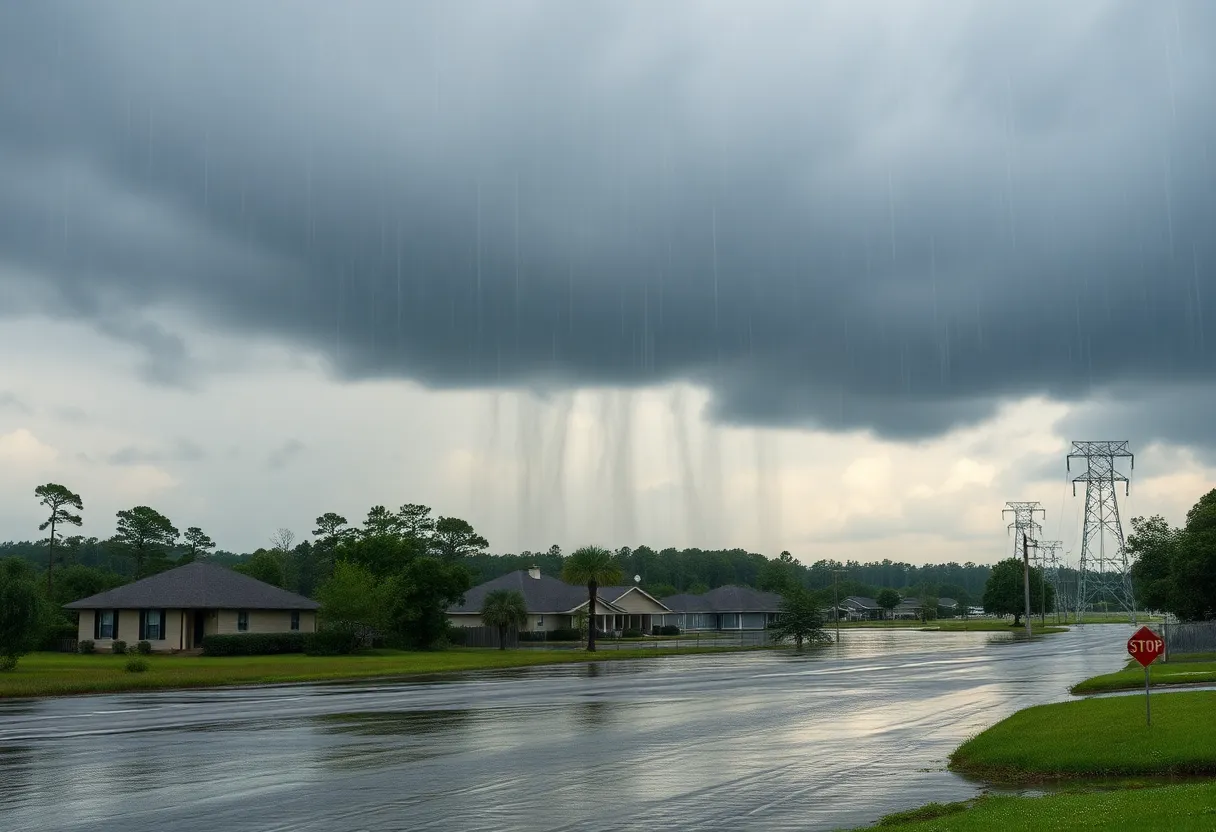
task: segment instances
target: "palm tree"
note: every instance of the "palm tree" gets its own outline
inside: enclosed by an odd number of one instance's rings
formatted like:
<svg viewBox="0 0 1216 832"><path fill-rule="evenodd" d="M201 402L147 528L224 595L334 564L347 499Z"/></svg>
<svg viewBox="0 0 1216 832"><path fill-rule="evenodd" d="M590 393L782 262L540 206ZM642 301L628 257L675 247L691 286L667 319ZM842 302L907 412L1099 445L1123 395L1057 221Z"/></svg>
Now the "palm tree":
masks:
<svg viewBox="0 0 1216 832"><path fill-rule="evenodd" d="M526 602L522 594L516 590L498 589L490 592L486 595L481 606L480 615L484 625L498 628L500 637L500 649L505 649L506 636L508 629L518 630L526 626L528 617Z"/></svg>
<svg viewBox="0 0 1216 832"><path fill-rule="evenodd" d="M595 624L597 589L599 585L613 585L621 580L621 568L613 553L603 547L587 546L576 550L564 561L562 572L562 579L569 584L585 584L588 589L588 652L595 652Z"/></svg>

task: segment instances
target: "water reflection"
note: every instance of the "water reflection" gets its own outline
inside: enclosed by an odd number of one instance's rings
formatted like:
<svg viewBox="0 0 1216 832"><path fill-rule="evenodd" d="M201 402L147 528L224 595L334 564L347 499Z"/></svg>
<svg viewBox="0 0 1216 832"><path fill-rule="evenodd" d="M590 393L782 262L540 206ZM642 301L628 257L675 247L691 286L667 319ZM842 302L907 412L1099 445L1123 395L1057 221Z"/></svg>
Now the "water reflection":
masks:
<svg viewBox="0 0 1216 832"><path fill-rule="evenodd" d="M33 776L34 755L32 749L25 747L0 747L0 807L16 803L31 787Z"/></svg>

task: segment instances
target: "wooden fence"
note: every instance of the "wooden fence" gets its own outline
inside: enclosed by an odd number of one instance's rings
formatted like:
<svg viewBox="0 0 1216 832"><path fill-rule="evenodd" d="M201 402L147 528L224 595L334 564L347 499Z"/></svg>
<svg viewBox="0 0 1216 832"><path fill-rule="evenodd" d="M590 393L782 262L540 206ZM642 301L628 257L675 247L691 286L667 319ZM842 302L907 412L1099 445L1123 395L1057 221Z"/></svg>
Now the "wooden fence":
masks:
<svg viewBox="0 0 1216 832"><path fill-rule="evenodd" d="M498 628L482 626L483 627L470 627L462 628L464 635L464 646L473 647L490 647L497 648L502 646ZM509 630L506 634L506 649L512 649L518 647L518 636L516 632Z"/></svg>

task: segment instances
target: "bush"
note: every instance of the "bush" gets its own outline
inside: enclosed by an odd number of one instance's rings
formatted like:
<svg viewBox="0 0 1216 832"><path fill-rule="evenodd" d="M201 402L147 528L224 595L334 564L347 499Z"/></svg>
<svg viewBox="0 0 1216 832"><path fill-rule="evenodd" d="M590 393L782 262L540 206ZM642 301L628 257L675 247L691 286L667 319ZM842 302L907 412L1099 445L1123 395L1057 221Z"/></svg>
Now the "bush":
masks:
<svg viewBox="0 0 1216 832"><path fill-rule="evenodd" d="M150 642L151 641L144 640L137 642L136 648L136 652L141 655L150 655L152 652L152 646Z"/></svg>
<svg viewBox="0 0 1216 832"><path fill-rule="evenodd" d="M572 628L560 628L549 631L547 641L581 641L581 634L578 629Z"/></svg>
<svg viewBox="0 0 1216 832"><path fill-rule="evenodd" d="M663 625L660 630L660 635L669 636L676 636L681 635L681 630L678 626L672 625Z"/></svg>
<svg viewBox="0 0 1216 832"><path fill-rule="evenodd" d="M455 646L463 646L467 641L467 632L466 628L453 625L447 630L446 639L449 644Z"/></svg>
<svg viewBox="0 0 1216 832"><path fill-rule="evenodd" d="M18 656L11 654L0 655L0 672L9 672L15 670L18 662Z"/></svg>
<svg viewBox="0 0 1216 832"><path fill-rule="evenodd" d="M112 642L112 653L115 654L122 655L127 653L127 643L122 640L116 640Z"/></svg>
<svg viewBox="0 0 1216 832"><path fill-rule="evenodd" d="M626 639L639 638L643 637L643 632L639 629L630 628L623 630L621 637Z"/></svg>
<svg viewBox="0 0 1216 832"><path fill-rule="evenodd" d="M344 655L352 653L359 647L360 641L357 635L351 632L342 630L323 630L313 633L307 634L304 643L304 652L311 656L321 656Z"/></svg>
<svg viewBox="0 0 1216 832"><path fill-rule="evenodd" d="M78 652L82 654L93 654L95 651L95 642L92 640L83 640L78 643Z"/></svg>
<svg viewBox="0 0 1216 832"><path fill-rule="evenodd" d="M149 668L149 664L147 660L138 656L133 656L126 661L125 666L126 672L135 673L141 673L146 672Z"/></svg>
<svg viewBox="0 0 1216 832"><path fill-rule="evenodd" d="M296 632L285 633L259 633L213 634L204 636L202 643L203 653L209 656L264 655L308 652L308 638L315 634Z"/></svg>
<svg viewBox="0 0 1216 832"><path fill-rule="evenodd" d="M544 642L550 640L550 633L546 631L518 631L518 640L521 642Z"/></svg>

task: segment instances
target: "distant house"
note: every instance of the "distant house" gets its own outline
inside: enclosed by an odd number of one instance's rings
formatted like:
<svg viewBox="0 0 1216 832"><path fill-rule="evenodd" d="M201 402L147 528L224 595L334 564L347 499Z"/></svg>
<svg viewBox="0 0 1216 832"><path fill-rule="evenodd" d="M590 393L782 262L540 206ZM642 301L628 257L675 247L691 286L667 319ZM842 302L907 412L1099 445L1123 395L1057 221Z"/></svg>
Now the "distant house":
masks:
<svg viewBox="0 0 1216 832"><path fill-rule="evenodd" d="M546 631L575 628L580 614L586 614L589 603L586 586L571 585L553 577L541 574L540 569L534 568L508 573L472 588L465 593L463 603L448 608L448 619L458 627L482 627L480 612L483 601L491 591L502 589L517 591L523 596L528 614L525 631ZM671 612L667 606L637 586L610 586L597 588L596 625L599 631L620 631L634 628L648 633L659 618Z"/></svg>
<svg viewBox="0 0 1216 832"><path fill-rule="evenodd" d="M904 598L892 611L892 617L897 620L902 619L904 620L922 618L924 604L918 599L912 598Z"/></svg>
<svg viewBox="0 0 1216 832"><path fill-rule="evenodd" d="M874 599L862 596L848 596L840 602L841 618L845 620L854 621L879 620L886 617L886 612Z"/></svg>
<svg viewBox="0 0 1216 832"><path fill-rule="evenodd" d="M954 616L961 614L960 605L957 600L946 597L939 597L937 600L939 615Z"/></svg>
<svg viewBox="0 0 1216 832"><path fill-rule="evenodd" d="M78 639L94 641L96 649L108 650L117 639L132 645L140 641L150 641L153 651L172 652L200 649L204 636L212 634L314 632L319 603L216 564L196 561L63 606L79 613Z"/></svg>
<svg viewBox="0 0 1216 832"><path fill-rule="evenodd" d="M679 626L682 631L761 630L774 622L780 610L781 596L775 593L763 592L748 587L722 586L700 595L682 594L662 599L662 603L672 610L659 624Z"/></svg>

